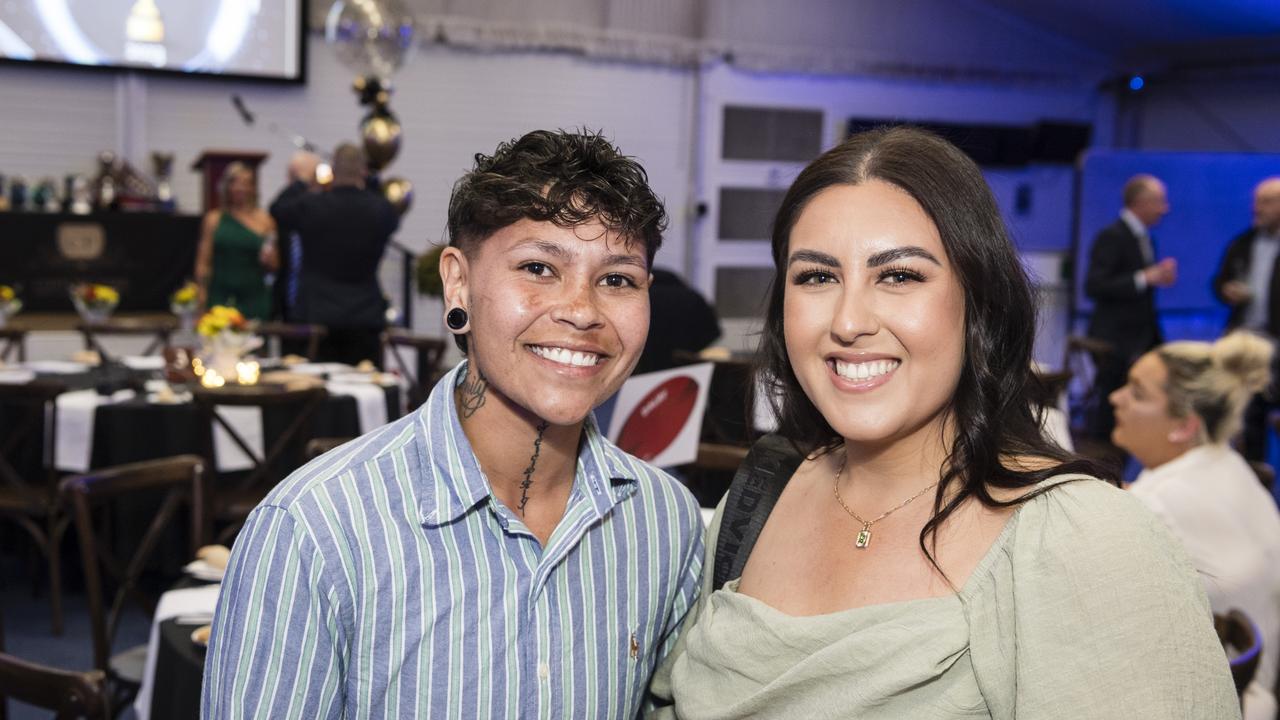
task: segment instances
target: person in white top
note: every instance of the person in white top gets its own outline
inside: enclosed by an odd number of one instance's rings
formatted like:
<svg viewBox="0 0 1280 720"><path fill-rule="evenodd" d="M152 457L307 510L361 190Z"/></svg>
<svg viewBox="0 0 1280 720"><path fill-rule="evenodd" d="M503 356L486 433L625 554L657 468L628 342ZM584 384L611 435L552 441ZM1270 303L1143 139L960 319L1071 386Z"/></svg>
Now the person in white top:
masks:
<svg viewBox="0 0 1280 720"><path fill-rule="evenodd" d="M1275 720L1278 706L1274 693L1280 649L1280 554L1280 511L1245 459L1226 443L1240 430L1243 412L1251 396L1270 383L1271 342L1241 330L1212 343L1183 341L1165 344L1143 355L1129 372L1127 384L1109 396L1117 417L1112 442L1133 454L1145 468L1130 489L1179 536L1203 580L1215 614L1241 609L1259 629L1264 643L1258 671L1244 695L1245 720Z"/></svg>

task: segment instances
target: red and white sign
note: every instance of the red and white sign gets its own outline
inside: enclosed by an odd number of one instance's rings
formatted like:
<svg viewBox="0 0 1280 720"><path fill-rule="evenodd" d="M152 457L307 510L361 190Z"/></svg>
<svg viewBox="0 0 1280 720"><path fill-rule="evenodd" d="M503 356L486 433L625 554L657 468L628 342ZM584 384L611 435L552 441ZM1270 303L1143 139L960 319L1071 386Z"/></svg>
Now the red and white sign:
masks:
<svg viewBox="0 0 1280 720"><path fill-rule="evenodd" d="M706 408L708 391L713 367L711 362L633 376L620 389L609 427L609 438L621 449L656 466L669 467L693 462L696 458L702 421Z"/></svg>

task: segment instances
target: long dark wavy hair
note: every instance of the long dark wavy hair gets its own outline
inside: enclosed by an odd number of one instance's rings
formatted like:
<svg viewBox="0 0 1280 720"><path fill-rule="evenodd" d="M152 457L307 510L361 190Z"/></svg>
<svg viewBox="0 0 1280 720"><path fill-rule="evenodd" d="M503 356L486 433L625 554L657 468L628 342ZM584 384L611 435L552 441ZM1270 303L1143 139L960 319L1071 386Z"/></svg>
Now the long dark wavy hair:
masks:
<svg viewBox="0 0 1280 720"><path fill-rule="evenodd" d="M921 531L919 545L937 569L926 541L962 503L972 496L988 507L1014 507L1049 489L1044 488L1004 502L991 495L991 488L1012 489L1029 487L1056 474L1077 472L1118 481L1095 464L1072 455L1045 438L1032 399L1043 391L1031 368L1037 309L1029 279L1010 240L992 194L975 162L953 145L937 136L916 128L900 126L875 129L857 135L819 157L802 171L786 194L774 222L771 244L776 273L770 290L757 367L779 422L779 431L804 455L816 457L835 450L844 441L805 394L791 367L786 351L783 307L791 230L810 200L826 188L881 180L904 190L923 208L938 230L947 256L963 286L965 335L963 364L956 391L943 412L955 431L935 495L933 515ZM1018 466L1010 458L1036 458L1036 470Z"/></svg>

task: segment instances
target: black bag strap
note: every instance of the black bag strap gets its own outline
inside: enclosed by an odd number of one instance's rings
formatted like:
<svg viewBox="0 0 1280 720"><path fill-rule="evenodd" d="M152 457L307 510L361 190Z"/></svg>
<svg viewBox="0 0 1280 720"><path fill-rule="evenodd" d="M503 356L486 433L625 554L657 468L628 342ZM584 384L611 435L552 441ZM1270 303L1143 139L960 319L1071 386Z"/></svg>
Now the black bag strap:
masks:
<svg viewBox="0 0 1280 720"><path fill-rule="evenodd" d="M790 442L778 435L771 434L763 437L754 444L736 472L728 492L720 524L714 560L712 589L719 589L729 580L739 577L767 519L784 487L803 459Z"/></svg>

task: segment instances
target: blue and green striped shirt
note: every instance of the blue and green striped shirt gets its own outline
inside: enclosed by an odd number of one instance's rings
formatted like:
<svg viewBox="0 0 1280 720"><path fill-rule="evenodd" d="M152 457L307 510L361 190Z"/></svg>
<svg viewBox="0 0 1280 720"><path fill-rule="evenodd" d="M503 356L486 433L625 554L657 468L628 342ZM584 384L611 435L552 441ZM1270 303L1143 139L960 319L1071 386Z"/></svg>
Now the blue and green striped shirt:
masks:
<svg viewBox="0 0 1280 720"><path fill-rule="evenodd" d="M494 497L458 421L452 390L464 371L465 361L442 379L421 409L315 460L291 475L253 512L237 540L219 600L205 669L203 718L633 718L641 711L652 670L674 643L678 626L696 597L703 549L700 512L689 492L670 477L615 448L588 420L565 515L544 549L517 516Z"/></svg>

